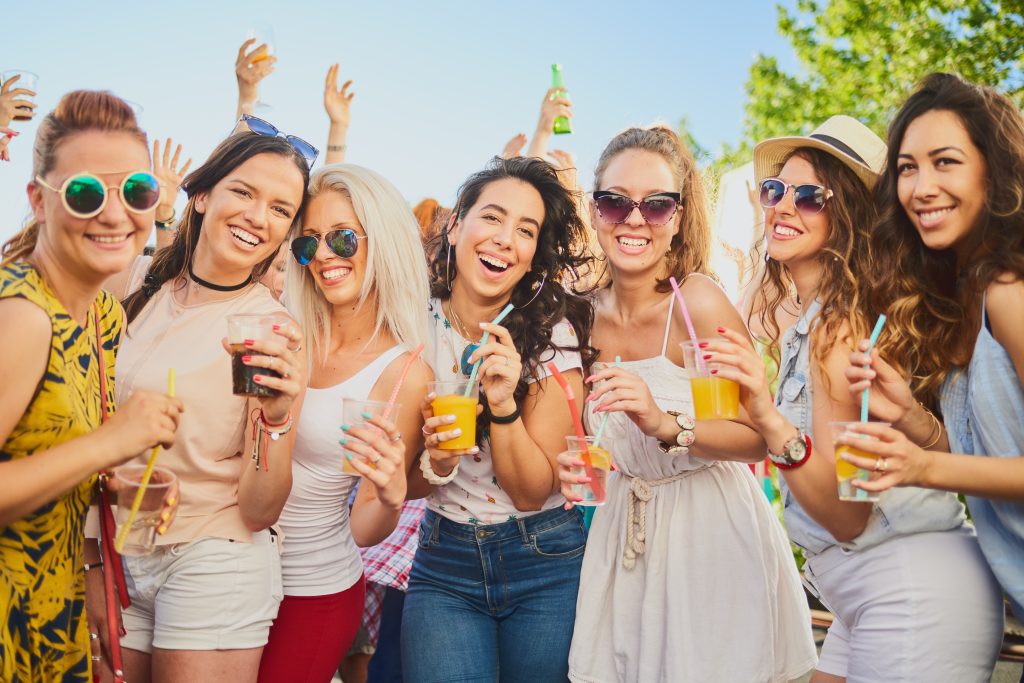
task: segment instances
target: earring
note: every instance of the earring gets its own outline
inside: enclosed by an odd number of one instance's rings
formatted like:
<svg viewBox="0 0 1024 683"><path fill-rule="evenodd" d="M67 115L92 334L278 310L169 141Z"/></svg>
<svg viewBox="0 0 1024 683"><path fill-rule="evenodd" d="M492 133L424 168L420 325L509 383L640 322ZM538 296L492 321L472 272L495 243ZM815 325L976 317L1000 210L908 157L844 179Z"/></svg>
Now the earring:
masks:
<svg viewBox="0 0 1024 683"><path fill-rule="evenodd" d="M446 263L445 276L447 288L450 293L452 289L450 274L451 245L449 241L447 245L446 256ZM447 242L447 236L446 239Z"/></svg>
<svg viewBox="0 0 1024 683"><path fill-rule="evenodd" d="M529 305L538 297L546 282L547 273L545 272L539 282L535 281L531 286L531 290L534 294L528 302L519 307L521 309Z"/></svg>

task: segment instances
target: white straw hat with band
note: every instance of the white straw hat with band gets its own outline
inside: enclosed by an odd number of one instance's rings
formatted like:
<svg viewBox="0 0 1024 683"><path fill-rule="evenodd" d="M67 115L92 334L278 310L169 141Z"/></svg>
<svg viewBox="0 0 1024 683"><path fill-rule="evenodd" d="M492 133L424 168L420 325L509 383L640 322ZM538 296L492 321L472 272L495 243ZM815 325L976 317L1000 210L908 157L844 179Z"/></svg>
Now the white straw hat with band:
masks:
<svg viewBox="0 0 1024 683"><path fill-rule="evenodd" d="M847 115L834 115L819 126L808 136L795 136L774 138L763 141L756 145L753 154L757 182L774 175L793 151L799 148L813 148L829 153L853 170L869 189L873 187L885 164L887 148L883 140L859 121Z"/></svg>

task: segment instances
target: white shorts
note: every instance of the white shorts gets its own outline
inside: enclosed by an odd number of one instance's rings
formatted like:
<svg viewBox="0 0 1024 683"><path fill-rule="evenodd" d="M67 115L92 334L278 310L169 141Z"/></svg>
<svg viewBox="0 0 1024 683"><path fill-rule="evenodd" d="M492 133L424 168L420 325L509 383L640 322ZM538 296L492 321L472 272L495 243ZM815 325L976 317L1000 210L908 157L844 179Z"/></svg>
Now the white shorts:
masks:
<svg viewBox="0 0 1024 683"><path fill-rule="evenodd" d="M986 564L971 528L965 527L959 530L900 536L862 551L851 552L836 546L808 560L804 573L820 592L821 601L835 616L822 648L817 670L847 679L848 683L930 681L989 682L1003 636L1003 609L1001 592Z"/></svg>
<svg viewBox="0 0 1024 683"><path fill-rule="evenodd" d="M141 557L125 557L126 576L131 605L122 615L127 634L120 640L123 647L149 653L155 648L178 650L224 650L257 648L265 645L283 593L277 540L266 530L252 534L252 544L217 538L206 538L195 542L160 546L150 555Z"/></svg>

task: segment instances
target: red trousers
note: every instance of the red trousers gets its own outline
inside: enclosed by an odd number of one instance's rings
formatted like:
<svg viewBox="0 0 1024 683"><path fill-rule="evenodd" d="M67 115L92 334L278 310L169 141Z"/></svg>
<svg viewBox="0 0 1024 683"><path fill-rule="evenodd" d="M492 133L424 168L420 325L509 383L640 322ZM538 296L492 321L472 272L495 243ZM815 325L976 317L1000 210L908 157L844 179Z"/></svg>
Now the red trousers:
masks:
<svg viewBox="0 0 1024 683"><path fill-rule="evenodd" d="M361 576L358 582L344 592L320 596L284 596L261 659L258 683L329 683L358 632L366 598L364 580Z"/></svg>

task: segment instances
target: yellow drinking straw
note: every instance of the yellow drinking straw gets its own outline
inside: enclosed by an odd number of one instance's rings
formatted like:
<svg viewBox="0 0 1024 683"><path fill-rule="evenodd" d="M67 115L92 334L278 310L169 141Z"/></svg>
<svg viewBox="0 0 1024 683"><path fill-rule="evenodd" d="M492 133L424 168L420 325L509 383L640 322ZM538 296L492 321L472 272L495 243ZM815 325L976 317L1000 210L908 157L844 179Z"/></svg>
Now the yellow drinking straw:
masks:
<svg viewBox="0 0 1024 683"><path fill-rule="evenodd" d="M114 547L118 554L122 552L128 534L139 512L145 492L155 466L156 459L161 447L158 443L152 450L148 462L132 504L127 520L119 530L115 538ZM168 375L167 393L171 397L175 397L175 373L174 368L169 368Z"/></svg>

